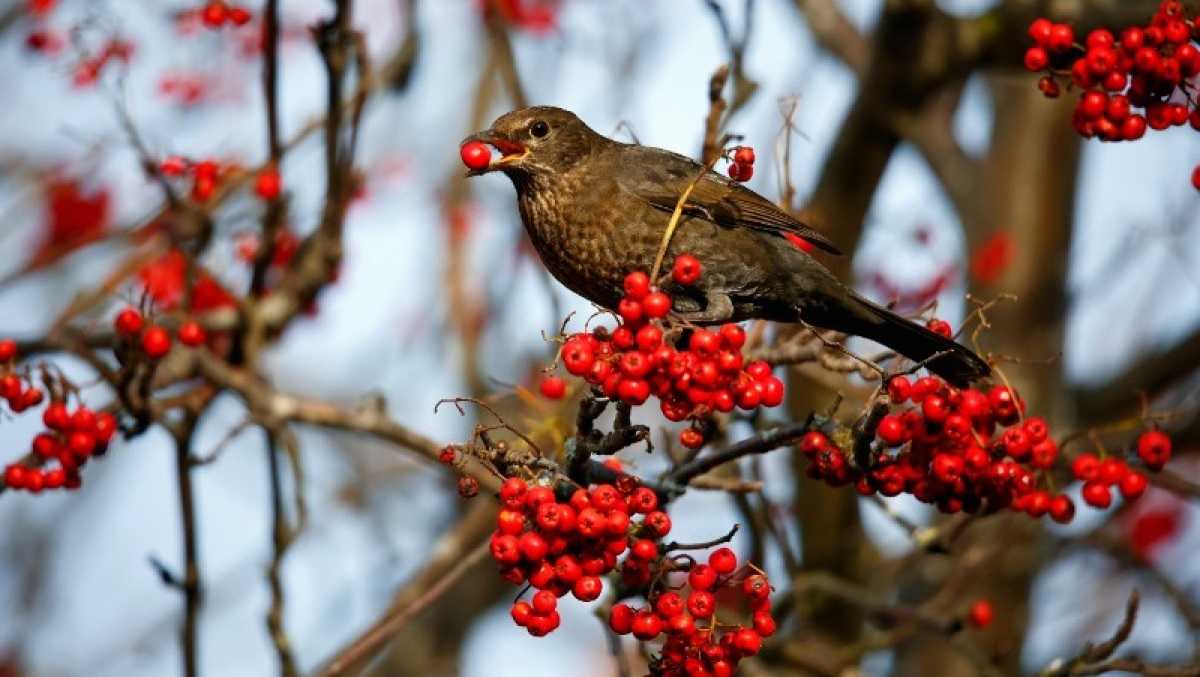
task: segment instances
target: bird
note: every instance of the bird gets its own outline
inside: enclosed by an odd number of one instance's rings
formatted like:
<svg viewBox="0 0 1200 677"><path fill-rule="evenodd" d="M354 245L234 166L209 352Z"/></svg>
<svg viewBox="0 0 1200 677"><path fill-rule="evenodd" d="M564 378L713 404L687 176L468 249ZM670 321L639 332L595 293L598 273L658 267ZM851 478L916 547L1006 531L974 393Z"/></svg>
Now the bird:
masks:
<svg viewBox="0 0 1200 677"><path fill-rule="evenodd" d="M601 307L615 310L623 294L623 280L630 271L651 271L669 221L683 193L693 184L668 247L666 262L686 253L700 259L704 273L694 284L683 286L668 280L661 287L672 296L674 316L688 323L710 325L754 319L805 324L870 339L912 360L957 386L989 375L990 366L970 349L859 295L792 240L798 237L829 254L841 254L835 243L761 195L683 155L663 149L617 141L594 131L572 112L552 106L532 106L503 114L487 129L467 137L462 143L487 143L500 154L467 174L476 176L498 171L509 177L516 191L519 214L532 244L546 268L565 287Z"/></svg>

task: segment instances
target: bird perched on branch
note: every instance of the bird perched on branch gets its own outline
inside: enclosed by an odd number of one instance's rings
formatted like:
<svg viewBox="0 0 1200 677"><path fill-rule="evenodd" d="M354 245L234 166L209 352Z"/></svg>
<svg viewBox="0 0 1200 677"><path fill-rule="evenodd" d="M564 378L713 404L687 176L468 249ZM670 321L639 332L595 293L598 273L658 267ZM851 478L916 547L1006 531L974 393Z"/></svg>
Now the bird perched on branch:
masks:
<svg viewBox="0 0 1200 677"><path fill-rule="evenodd" d="M517 191L520 215L535 248L551 273L565 286L602 307L615 308L622 295L624 276L634 270L651 271L667 225L683 193L692 185L667 252L667 261L684 252L695 256L703 263L704 275L694 286L663 285L674 300L674 313L698 325L755 319L805 323L874 340L915 361L930 359L928 369L959 385L990 373L989 365L968 349L861 297L837 279L826 267L788 239L798 237L832 254L840 253L831 241L756 193L679 154L660 149L618 142L596 133L568 110L538 105L500 116L489 128L463 141L490 144L501 157L482 160L473 175L499 170L510 178Z"/></svg>

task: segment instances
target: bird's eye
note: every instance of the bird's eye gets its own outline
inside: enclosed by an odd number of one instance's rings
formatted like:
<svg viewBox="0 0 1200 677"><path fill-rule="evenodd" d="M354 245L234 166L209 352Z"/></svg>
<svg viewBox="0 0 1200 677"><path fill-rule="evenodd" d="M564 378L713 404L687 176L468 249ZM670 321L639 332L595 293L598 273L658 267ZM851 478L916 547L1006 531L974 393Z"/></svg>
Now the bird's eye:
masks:
<svg viewBox="0 0 1200 677"><path fill-rule="evenodd" d="M535 137L544 137L549 133L550 129L549 125L543 121L539 120L532 123L530 127L530 133Z"/></svg>

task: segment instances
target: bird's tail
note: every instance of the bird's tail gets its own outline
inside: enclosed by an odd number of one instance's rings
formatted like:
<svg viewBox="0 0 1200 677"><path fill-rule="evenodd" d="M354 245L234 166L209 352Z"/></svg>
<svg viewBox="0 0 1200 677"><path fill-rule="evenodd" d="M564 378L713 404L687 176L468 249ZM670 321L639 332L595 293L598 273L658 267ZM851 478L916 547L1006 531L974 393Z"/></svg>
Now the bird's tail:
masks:
<svg viewBox="0 0 1200 677"><path fill-rule="evenodd" d="M988 364L971 350L953 340L938 334L852 292L850 302L858 306L852 322L855 326L844 328L849 332L880 343L914 361L920 362L937 355L926 366L929 370L957 386L963 386L976 379L989 375L991 370Z"/></svg>

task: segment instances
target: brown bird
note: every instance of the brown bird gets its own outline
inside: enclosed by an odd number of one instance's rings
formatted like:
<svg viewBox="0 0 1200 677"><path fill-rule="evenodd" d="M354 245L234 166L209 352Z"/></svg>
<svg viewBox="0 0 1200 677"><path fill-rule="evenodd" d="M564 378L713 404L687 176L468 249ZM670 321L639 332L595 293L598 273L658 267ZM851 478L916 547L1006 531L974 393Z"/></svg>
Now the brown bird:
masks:
<svg viewBox="0 0 1200 677"><path fill-rule="evenodd" d="M475 175L498 170L509 176L517 192L519 211L532 242L549 271L566 287L602 307L615 308L623 293L623 278L634 269L650 272L669 220L682 193L702 173L687 200L665 260L687 252L699 258L704 274L693 286L664 285L674 300L673 311L682 318L703 325L756 318L809 324L871 339L918 362L942 352L928 364L930 370L959 385L990 373L989 365L968 349L863 298L838 280L827 268L784 236L798 236L829 253L840 253L832 242L755 192L712 171L686 157L666 150L618 142L596 133L570 111L538 105L500 116L491 127L464 140L488 143L503 154Z"/></svg>

